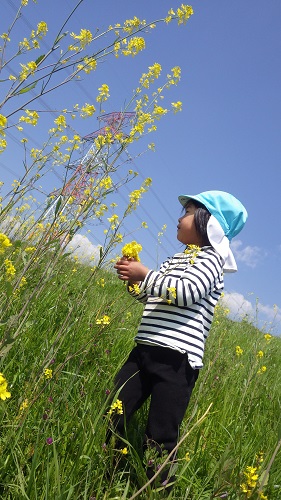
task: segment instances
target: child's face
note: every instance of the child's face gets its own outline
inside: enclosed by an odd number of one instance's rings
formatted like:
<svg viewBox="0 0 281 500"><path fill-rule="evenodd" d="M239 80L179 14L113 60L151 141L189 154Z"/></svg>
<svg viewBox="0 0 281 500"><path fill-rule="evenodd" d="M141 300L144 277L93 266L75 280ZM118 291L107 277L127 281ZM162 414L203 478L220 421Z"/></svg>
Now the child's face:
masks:
<svg viewBox="0 0 281 500"><path fill-rule="evenodd" d="M195 205L191 201L186 204L185 210L185 214L178 219L179 223L177 227L178 231L177 232L177 239L182 243L186 245L192 244L196 245L201 246L201 241L198 235L195 227L194 216L196 209Z"/></svg>

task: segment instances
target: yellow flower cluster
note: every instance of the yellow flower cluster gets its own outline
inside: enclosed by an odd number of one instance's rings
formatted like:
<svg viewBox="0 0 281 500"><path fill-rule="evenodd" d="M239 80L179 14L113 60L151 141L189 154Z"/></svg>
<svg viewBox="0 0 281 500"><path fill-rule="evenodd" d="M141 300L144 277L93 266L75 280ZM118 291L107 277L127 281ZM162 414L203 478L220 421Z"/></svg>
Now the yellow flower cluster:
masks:
<svg viewBox="0 0 281 500"><path fill-rule="evenodd" d="M111 405L111 406L108 412L109 415L115 414L119 414L119 415L123 414L123 408L122 401L118 399Z"/></svg>
<svg viewBox="0 0 281 500"><path fill-rule="evenodd" d="M87 74L96 69L97 65L97 61L92 57L86 57L83 59L83 63L79 63L77 66L78 71L82 70Z"/></svg>
<svg viewBox="0 0 281 500"><path fill-rule="evenodd" d="M171 295L175 300L177 295L176 291L176 288L174 287L167 287L167 290Z"/></svg>
<svg viewBox="0 0 281 500"><path fill-rule="evenodd" d="M27 109L26 108L25 112L27 116L22 116L19 118L19 122L24 122L30 124L34 126L37 125L38 120L39 118L39 114L35 111L30 111Z"/></svg>
<svg viewBox="0 0 281 500"><path fill-rule="evenodd" d="M84 118L88 117L93 115L96 110L95 106L87 103L85 103L85 105L81 107L80 114L81 117Z"/></svg>
<svg viewBox="0 0 281 500"><path fill-rule="evenodd" d="M122 50L122 54L126 56L130 55L134 57L136 55L141 51L145 49L145 41L143 37L132 37L127 43L126 48ZM115 54L116 56L116 51Z"/></svg>
<svg viewBox="0 0 281 500"><path fill-rule="evenodd" d="M125 21L122 30L123 28L123 31L129 34L130 34L135 30L142 26L144 26L146 25L146 21L145 20L141 21L140 19L135 16L134 17L133 19L129 19Z"/></svg>
<svg viewBox="0 0 281 500"><path fill-rule="evenodd" d="M195 245L188 245L184 252L186 254L190 256L190 261L189 261L192 266L195 262L195 260L199 253L201 249L199 246Z"/></svg>
<svg viewBox="0 0 281 500"><path fill-rule="evenodd" d="M182 4L176 11L176 12L172 9L169 10L165 20L166 23L170 23L173 19L178 19L178 25L182 24L186 24L187 21L193 13L193 10L191 6Z"/></svg>
<svg viewBox="0 0 281 500"><path fill-rule="evenodd" d="M267 367L263 365L264 366L260 366L262 367L258 370L257 374L260 375L261 375L265 373L267 369Z"/></svg>
<svg viewBox="0 0 281 500"><path fill-rule="evenodd" d="M0 254L3 254L12 244L9 239L5 234L1 233L0 234Z"/></svg>
<svg viewBox="0 0 281 500"><path fill-rule="evenodd" d="M263 452L260 452L255 458L255 466L247 466L243 474L245 478L244 482L240 485L241 491L245 494L246 498L252 498L253 493L259 485L259 472L261 465L263 461ZM259 500L267 500L267 496L263 494L263 492L259 490L258 495Z"/></svg>
<svg viewBox="0 0 281 500"><path fill-rule="evenodd" d="M128 258L132 258L136 260L136 261L140 261L139 255L138 255L141 250L142 250L142 246L135 241L133 241L123 246L125 247L122 248L122 255Z"/></svg>
<svg viewBox="0 0 281 500"><path fill-rule="evenodd" d="M6 399L11 397L11 393L8 391L7 390L8 385L7 381L2 373L0 373L0 396L1 400L6 400Z"/></svg>
<svg viewBox="0 0 281 500"><path fill-rule="evenodd" d="M173 108L173 112L176 113L180 111L182 111L182 102L180 101L176 101L178 102L172 102L171 104Z"/></svg>
<svg viewBox="0 0 281 500"><path fill-rule="evenodd" d="M243 350L238 344L235 349L236 350L236 354L238 357L242 355L243 354Z"/></svg>
<svg viewBox="0 0 281 500"><path fill-rule="evenodd" d="M138 284L133 284L132 286L128 286L130 287L128 288L130 292L133 292L138 295L140 294L140 288Z"/></svg>
<svg viewBox="0 0 281 500"><path fill-rule="evenodd" d="M30 75L34 75L35 72L37 68L37 65L35 61L31 61L26 64L19 63L21 64L22 70L19 75L19 80L22 81L26 80L26 78Z"/></svg>
<svg viewBox="0 0 281 500"><path fill-rule="evenodd" d="M6 271L6 276L8 280L10 280L15 276L16 270L11 260L5 258L4 263Z"/></svg>
<svg viewBox="0 0 281 500"><path fill-rule="evenodd" d="M93 36L90 30L85 29L81 29L80 32L80 34L78 35L74 33L70 33L70 35L74 40L78 40L80 44L80 47L75 46L73 45L69 46L69 50L73 50L77 51L81 49L83 49L92 42L93 38Z"/></svg>
<svg viewBox="0 0 281 500"><path fill-rule="evenodd" d="M106 325L110 324L110 317L106 315L105 315L101 318L96 320L96 324L99 325Z"/></svg>
<svg viewBox="0 0 281 500"><path fill-rule="evenodd" d="M53 373L52 369L45 368L44 371L44 375L46 379L51 379L53 375Z"/></svg>
<svg viewBox="0 0 281 500"><path fill-rule="evenodd" d="M102 84L100 88L98 88L99 92L99 94L96 98L96 101L101 103L102 102L106 101L110 95L109 92L109 86L106 84Z"/></svg>

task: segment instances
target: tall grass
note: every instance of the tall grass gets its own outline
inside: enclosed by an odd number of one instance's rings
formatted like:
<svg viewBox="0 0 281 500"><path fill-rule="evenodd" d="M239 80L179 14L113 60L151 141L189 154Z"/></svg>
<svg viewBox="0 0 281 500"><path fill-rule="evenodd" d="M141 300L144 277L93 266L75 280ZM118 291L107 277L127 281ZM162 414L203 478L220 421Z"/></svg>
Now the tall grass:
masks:
<svg viewBox="0 0 281 500"><path fill-rule="evenodd" d="M0 451L1 455L0 484L0 497L7 499L113 499L146 498L159 499L168 496L159 483L153 490L145 477L142 451L142 440L147 410L146 405L134 416L120 452L115 450L114 439L106 446L105 438L110 419L108 413L109 398L112 394L114 375L130 351L143 308L128 295L125 288L110 270L97 270L73 261L67 256L59 255L53 267L54 253L46 252L33 266L29 275L28 286L9 296L8 302L12 303L13 314L1 322L2 335L7 340L2 346L1 371L7 379L11 397L0 403ZM249 498L279 499L281 494L281 460L279 451L281 426L280 391L280 338L268 338L247 322L236 323L228 319L223 308L219 306L208 341L204 366L197 383L181 431L182 441L178 450L176 468L177 480L169 498L199 500L214 498L242 499ZM7 290L2 279L2 297Z"/></svg>

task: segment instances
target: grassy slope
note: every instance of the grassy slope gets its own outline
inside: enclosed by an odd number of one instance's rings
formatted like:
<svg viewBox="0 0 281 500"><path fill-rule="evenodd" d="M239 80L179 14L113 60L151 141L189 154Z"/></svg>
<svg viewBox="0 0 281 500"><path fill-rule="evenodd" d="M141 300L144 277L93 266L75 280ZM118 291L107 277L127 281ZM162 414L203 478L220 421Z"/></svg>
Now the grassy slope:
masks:
<svg viewBox="0 0 281 500"><path fill-rule="evenodd" d="M1 454L0 491L3 498L62 498L129 498L145 484L141 455L141 443L147 408L143 408L134 418L128 432L130 444L124 443L130 452L122 458L122 467L115 464L111 447L104 449L107 396L111 390L114 373L125 359L133 343L133 337L141 316L142 307L129 297L125 288L112 273L100 272L96 274L89 268L74 264L67 259L62 259L49 274L40 291L30 302L30 292L36 285L44 264L29 275L29 286L13 304L15 315L23 304L27 304L27 314L20 328L20 334L3 361L0 371L5 372L13 398L0 404L0 450ZM218 310L207 345L204 368L201 373L182 427L182 436L187 431L191 432L178 450L178 481L170 498L203 499L218 498L227 493L230 499L247 498L239 486L247 479L243 472L247 466L257 466L258 481L264 481L263 493L270 499L281 498L281 461L279 452L272 463L269 476L264 474L280 438L281 350L280 337L266 341L263 334L248 323L236 323L227 319L223 310ZM144 491L138 498L163 498L163 492L155 493ZM105 315L110 317L110 325L97 325L95 321ZM47 379L43 374L46 367L52 370L52 379ZM254 488L249 488L248 498L258 498ZM195 424L210 406L208 413L200 425ZM236 356L237 344L244 350L242 355ZM264 373L257 373L263 365L267 367ZM262 350L263 357L256 356Z"/></svg>

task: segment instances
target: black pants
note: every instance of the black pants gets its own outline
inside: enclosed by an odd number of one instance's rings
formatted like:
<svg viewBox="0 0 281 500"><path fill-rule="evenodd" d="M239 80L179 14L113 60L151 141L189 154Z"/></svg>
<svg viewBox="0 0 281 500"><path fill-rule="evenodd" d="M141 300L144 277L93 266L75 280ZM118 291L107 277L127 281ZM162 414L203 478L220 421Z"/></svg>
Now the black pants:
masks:
<svg viewBox="0 0 281 500"><path fill-rule="evenodd" d="M138 344L131 352L127 360L117 375L115 380L116 388L119 392L118 399L122 401L124 413L117 418L116 425L116 431L123 436L125 427L136 410L151 396L148 418L145 434L145 443L154 446L159 447L159 451L164 448L169 453L176 446L179 432L179 427L183 419L194 386L198 376L199 371L191 368L186 355L172 349L168 348Z"/></svg>

